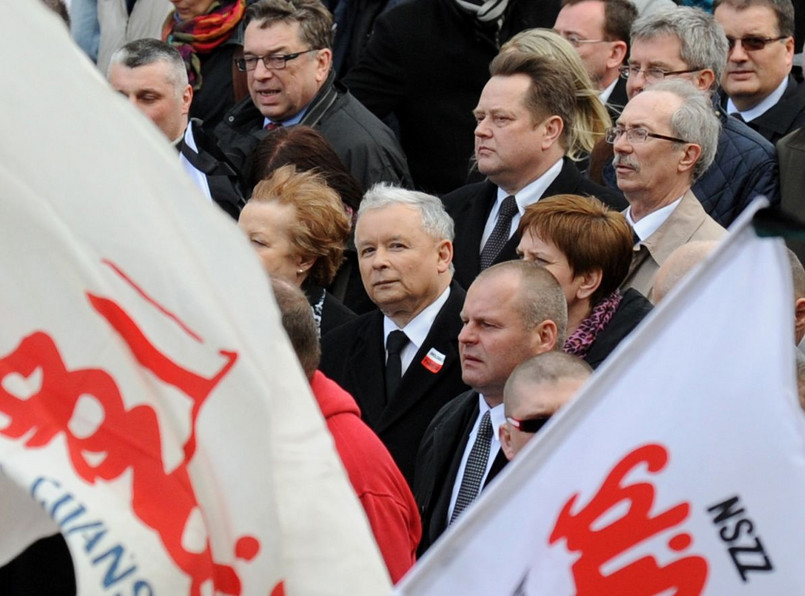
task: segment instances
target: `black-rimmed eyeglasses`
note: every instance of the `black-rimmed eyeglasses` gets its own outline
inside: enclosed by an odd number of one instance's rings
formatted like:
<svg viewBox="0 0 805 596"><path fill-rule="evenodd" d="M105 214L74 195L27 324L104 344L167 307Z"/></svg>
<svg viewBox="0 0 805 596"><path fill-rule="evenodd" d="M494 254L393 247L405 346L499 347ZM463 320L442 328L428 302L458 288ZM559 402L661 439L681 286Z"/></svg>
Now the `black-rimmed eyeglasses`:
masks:
<svg viewBox="0 0 805 596"><path fill-rule="evenodd" d="M644 128L635 128L627 129L619 127L612 127L605 130L605 139L607 143L614 144L624 134L628 142L633 143L644 143L648 138L652 138L670 141L678 143L687 143L687 141L679 138L650 132Z"/></svg>
<svg viewBox="0 0 805 596"><path fill-rule="evenodd" d="M506 419L511 426L522 432L533 434L538 432L550 419L553 415L543 415L525 419L519 419L507 416Z"/></svg>
<svg viewBox="0 0 805 596"><path fill-rule="evenodd" d="M256 56L250 55L235 59L235 64L239 71L252 71L256 69L258 61L262 60L264 67L269 70L281 70L286 68L287 62L293 60L306 53L318 51L318 49L311 49L303 51L282 55L276 54L260 56Z"/></svg>

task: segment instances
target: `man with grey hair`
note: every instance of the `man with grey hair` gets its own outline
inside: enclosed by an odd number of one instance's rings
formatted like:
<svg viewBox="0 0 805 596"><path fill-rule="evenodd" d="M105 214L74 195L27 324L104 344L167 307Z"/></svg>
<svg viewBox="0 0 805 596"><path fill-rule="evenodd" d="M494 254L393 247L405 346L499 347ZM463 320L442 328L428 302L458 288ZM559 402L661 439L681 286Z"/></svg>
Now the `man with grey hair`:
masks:
<svg viewBox="0 0 805 596"><path fill-rule="evenodd" d="M561 348L567 325L567 303L563 292L555 277L546 269L532 262L510 261L494 265L480 273L468 290L461 316L463 326L458 337L463 381L472 388L448 403L436 416L424 435L417 458L414 491L422 515L423 529L420 553L429 547L471 504L507 462L496 431L504 421L503 394L506 381L516 366L535 355Z"/></svg>
<svg viewBox="0 0 805 596"><path fill-rule="evenodd" d="M369 297L379 308L335 329L323 337L321 370L353 395L361 408L363 418L384 442L410 484L413 480L416 452L423 433L437 411L451 398L467 388L461 379L457 339L461 326L459 314L466 294L452 278L453 224L438 198L419 192L379 184L367 193L360 206L355 231L355 242L362 281Z"/></svg>
<svg viewBox="0 0 805 596"><path fill-rule="evenodd" d="M342 86L336 82L332 64L332 16L320 0L256 0L246 8L243 57L234 61L237 68L245 72L250 96L234 106L214 130L220 145L235 166L244 169L249 155L268 131L279 126L306 125L317 129L331 145L345 165L365 189L378 182L388 182L410 186L410 177L406 159L393 132L370 112Z"/></svg>
<svg viewBox="0 0 805 596"><path fill-rule="evenodd" d="M722 28L710 15L699 9L680 7L675 9L645 16L636 20L632 29L630 57L622 72L627 78L627 93L630 99L651 86L667 78L684 79L694 84L710 102L726 64L728 44ZM714 161L693 186L693 192L708 213L721 225L728 226L754 197L763 195L773 204L779 202L779 177L774 147L760 135L738 120L719 110L722 128ZM614 183L612 170L606 170L605 177L610 184Z"/></svg>
<svg viewBox="0 0 805 596"><path fill-rule="evenodd" d="M720 240L727 232L707 215L691 189L693 182L710 166L716 150L720 126L708 100L689 82L670 80L657 84L632 98L617 121L617 125L607 131L607 141L613 144L617 182L630 204L625 214L637 238L631 268L621 287L633 287L651 299L654 275L673 250L685 243L694 240Z"/></svg>
<svg viewBox="0 0 805 596"><path fill-rule="evenodd" d="M127 43L112 55L107 77L110 85L150 119L177 149L182 166L207 199L213 201L236 220L244 203L236 172L217 147L216 143L205 134L199 120L189 121L190 106L193 96L193 89L189 84L185 65L177 49L169 44L156 39L141 39Z"/></svg>
<svg viewBox="0 0 805 596"><path fill-rule="evenodd" d="M729 114L737 114L752 128L774 143L787 134L805 125L805 86L799 85L791 74L795 50L794 33L794 7L791 0L715 0L714 19L724 28L729 44L728 62L721 79L723 93L722 104Z"/></svg>
<svg viewBox="0 0 805 596"><path fill-rule="evenodd" d="M551 417L562 407L572 399L593 373L593 369L581 358L559 351L551 351L533 357L520 364L511 374L505 385L503 401L505 421L499 428L501 448L510 462Z"/></svg>

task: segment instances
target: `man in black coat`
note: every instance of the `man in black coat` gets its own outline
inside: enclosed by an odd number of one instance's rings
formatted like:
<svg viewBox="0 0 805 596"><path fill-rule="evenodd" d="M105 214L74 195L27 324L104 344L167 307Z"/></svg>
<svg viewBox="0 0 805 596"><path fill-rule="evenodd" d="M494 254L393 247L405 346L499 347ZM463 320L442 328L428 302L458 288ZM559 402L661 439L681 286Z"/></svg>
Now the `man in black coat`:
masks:
<svg viewBox="0 0 805 596"><path fill-rule="evenodd" d="M258 0L247 8L245 19L244 57L236 61L237 67L245 71L250 96L234 106L214 131L222 150L244 177L248 157L268 131L279 126L306 125L317 129L332 146L343 163L365 189L378 182L389 182L405 186L411 185L406 159L393 132L338 83L332 70L332 16L318 0Z"/></svg>
<svg viewBox="0 0 805 596"><path fill-rule="evenodd" d="M364 421L375 431L386 446L409 483L413 482L416 453L423 433L435 414L448 400L468 387L461 380L457 342L461 328L460 311L466 294L452 279L452 250L453 224L438 198L422 193L388 187L377 187L366 194L359 210L355 239L362 280L369 296L380 310L368 313L326 334L322 340L321 371L353 395L361 409ZM394 337L402 338L402 346L394 347Z"/></svg>
<svg viewBox="0 0 805 596"><path fill-rule="evenodd" d="M795 50L794 33L794 7L791 0L751 0L747 1L721 0L715 3L714 18L723 27L729 42L727 64L720 80L723 92L722 103L728 113L737 116L774 144L785 135L805 125L805 86L799 85L791 74Z"/></svg>
<svg viewBox="0 0 805 596"><path fill-rule="evenodd" d="M507 460L499 445L498 430L504 421L503 390L509 376L516 366L533 356L561 347L567 322L567 306L565 296L553 275L541 266L523 261L511 261L493 266L481 273L468 291L461 316L464 323L459 338L462 378L473 389L459 395L440 410L424 435L417 458L414 494L420 509L423 531L419 552L424 552L478 495L480 491L503 467Z"/></svg>
<svg viewBox="0 0 805 596"><path fill-rule="evenodd" d="M408 157L412 177L417 188L440 195L467 183L472 150L473 107L488 77L488 66L502 44L519 31L536 27L551 27L559 9L559 0L500 0L495 3L501 15L480 13L481 3L452 0L406 0L378 17L361 59L345 76L344 82L353 94L375 114L382 118L393 116L398 124L401 144Z"/></svg>
<svg viewBox="0 0 805 596"><path fill-rule="evenodd" d="M521 216L527 206L546 196L568 193L595 196L610 207L621 210L629 206L621 195L585 179L565 155L574 121L575 89L571 75L550 59L519 52L504 52L496 57L490 66L491 78L484 88L476 108L475 153L479 172L487 176L487 181L465 186L443 197L446 208L456 224L455 256L456 280L467 288L480 270L492 264L516 258L516 248L520 240L516 230Z"/></svg>
<svg viewBox="0 0 805 596"><path fill-rule="evenodd" d="M199 120L189 120L189 112L193 96L193 89L189 84L185 65L178 50L166 43L155 39L140 39L128 43L113 54L107 77L111 86L130 101L153 122L176 147L183 168L205 196L220 207L236 220L245 202L243 198L236 171L219 150L214 140L206 135Z"/></svg>

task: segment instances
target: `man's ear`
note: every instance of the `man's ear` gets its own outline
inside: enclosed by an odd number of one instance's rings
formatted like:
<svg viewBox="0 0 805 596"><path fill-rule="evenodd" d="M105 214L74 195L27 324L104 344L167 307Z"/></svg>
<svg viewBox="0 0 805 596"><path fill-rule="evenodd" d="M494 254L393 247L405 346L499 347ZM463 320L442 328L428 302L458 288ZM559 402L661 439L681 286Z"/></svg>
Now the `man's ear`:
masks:
<svg viewBox="0 0 805 596"><path fill-rule="evenodd" d="M189 114L190 106L192 102L193 96L193 91L192 87L189 83L185 88L182 93L181 99L182 105L182 115Z"/></svg>
<svg viewBox="0 0 805 596"><path fill-rule="evenodd" d="M536 351L533 352L534 355L553 350L557 348L558 334L558 327L554 321L547 319L537 325L534 330L534 336L536 344Z"/></svg>
<svg viewBox="0 0 805 596"><path fill-rule="evenodd" d="M437 269L440 274L450 270L450 266L453 258L453 244L448 240L444 239L439 242L437 246L438 262Z"/></svg>
<svg viewBox="0 0 805 596"><path fill-rule="evenodd" d="M805 298L798 298L795 302L795 333L797 346L805 335Z"/></svg>
<svg viewBox="0 0 805 596"><path fill-rule="evenodd" d="M716 81L716 77L714 71L710 69L702 69L696 73L693 82L698 89L702 91L708 91L713 88Z"/></svg>
<svg viewBox="0 0 805 596"><path fill-rule="evenodd" d="M678 165L678 171L682 172L692 170L701 155L702 151L700 146L692 143L688 143L685 148L683 156Z"/></svg>
<svg viewBox="0 0 805 596"><path fill-rule="evenodd" d="M625 61L627 52L627 45L625 41L614 41L611 46L609 55L605 63L606 67L609 69L618 67Z"/></svg>
<svg viewBox="0 0 805 596"><path fill-rule="evenodd" d="M316 75L316 82L321 83L328 77L332 64L332 50L325 48L317 51L316 60L317 60Z"/></svg>
<svg viewBox="0 0 805 596"><path fill-rule="evenodd" d="M503 451L508 461L512 460L515 454L512 446L511 437L511 430L507 421L499 426L499 440Z"/></svg>
<svg viewBox="0 0 805 596"><path fill-rule="evenodd" d="M547 150L560 140L564 129L564 124L562 118L556 114L545 119L540 125L545 127L545 134L542 140L542 149Z"/></svg>

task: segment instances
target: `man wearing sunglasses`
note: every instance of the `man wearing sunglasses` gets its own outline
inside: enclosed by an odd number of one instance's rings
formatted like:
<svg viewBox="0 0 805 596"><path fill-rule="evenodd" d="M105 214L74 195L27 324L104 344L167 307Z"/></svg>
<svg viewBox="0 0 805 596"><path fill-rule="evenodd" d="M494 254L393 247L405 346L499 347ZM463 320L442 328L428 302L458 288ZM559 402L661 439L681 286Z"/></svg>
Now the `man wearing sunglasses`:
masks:
<svg viewBox="0 0 805 596"><path fill-rule="evenodd" d="M246 72L250 96L234 106L214 130L220 145L232 163L244 173L248 158L261 139L271 130L279 126L305 125L315 128L326 138L345 165L365 189L380 181L405 186L411 185L406 159L393 133L344 88L336 84L332 64L332 16L319 0L258 0L247 8L245 16L244 49L243 57L235 60L234 67Z"/></svg>
<svg viewBox="0 0 805 596"><path fill-rule="evenodd" d="M504 390L503 404L506 421L499 428L501 448L510 462L556 412L574 397L594 371L583 359L563 352L553 351L535 356L521 364L515 369L507 381Z"/></svg>
<svg viewBox="0 0 805 596"><path fill-rule="evenodd" d="M805 85L799 86L791 74L794 54L794 7L791 0L716 0L714 14L716 21L724 28L729 46L727 66L720 80L724 94L722 102L728 113L741 118L752 128L774 143L789 132L805 125Z"/></svg>

